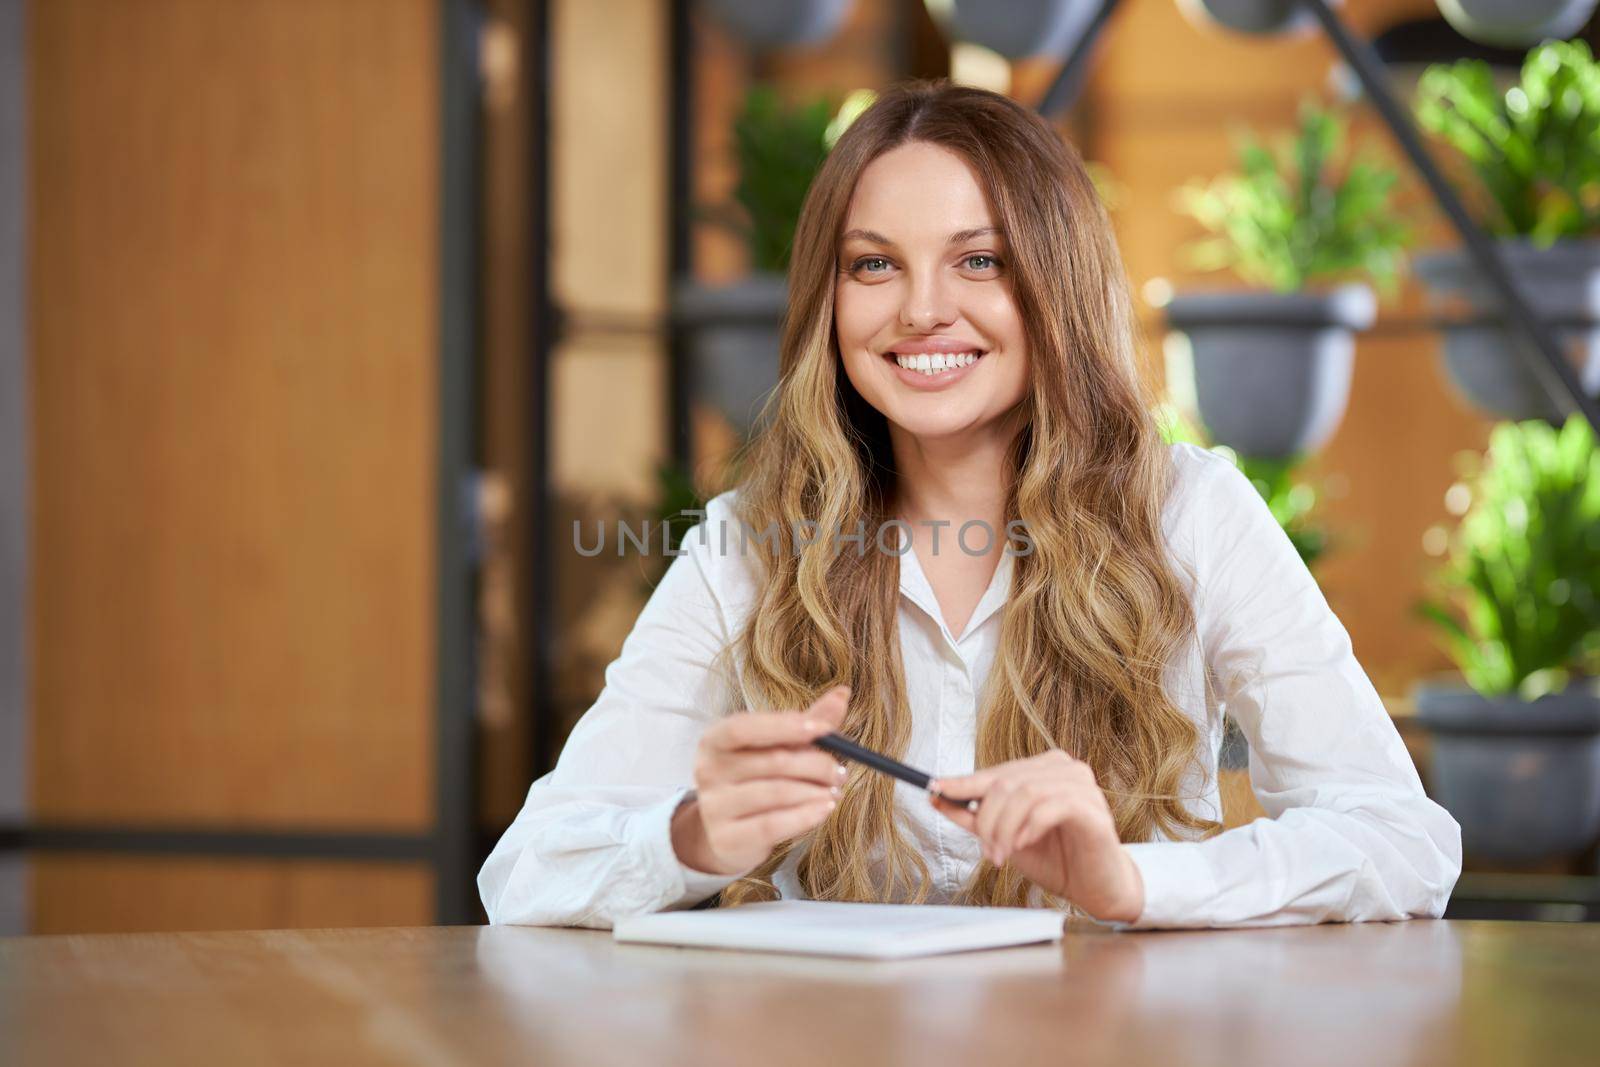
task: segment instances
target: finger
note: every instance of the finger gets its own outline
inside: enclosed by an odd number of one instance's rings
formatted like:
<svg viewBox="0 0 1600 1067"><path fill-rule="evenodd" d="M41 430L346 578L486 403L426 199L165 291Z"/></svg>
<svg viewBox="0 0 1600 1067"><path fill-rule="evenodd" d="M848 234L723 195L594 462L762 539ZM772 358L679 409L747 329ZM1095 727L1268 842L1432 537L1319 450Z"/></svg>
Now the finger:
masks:
<svg viewBox="0 0 1600 1067"><path fill-rule="evenodd" d="M1019 782L1012 793L1012 802L1005 807L996 820L991 839L993 846L998 852L998 862L1003 864L1019 849L1019 838L1024 827L1041 807L1053 805L1070 796L1070 791L1062 780L1055 776L1039 776Z"/></svg>
<svg viewBox="0 0 1600 1067"><path fill-rule="evenodd" d="M977 816L977 834L983 845L984 855L997 865L1000 863L998 847L994 836L996 826L1016 799L1014 782L1007 779L997 781L985 795Z"/></svg>
<svg viewBox="0 0 1600 1067"><path fill-rule="evenodd" d="M775 747L762 750L750 750L729 754L712 768L709 777L716 781L729 783L753 780L788 778L812 782L829 788L844 781L843 765L827 752L812 748Z"/></svg>
<svg viewBox="0 0 1600 1067"><path fill-rule="evenodd" d="M1001 865L1009 858L1011 836L1039 797L1056 791L1060 784L1050 773L1019 762L1009 765L1010 772L996 781L987 792L977 816L977 832L992 862Z"/></svg>
<svg viewBox="0 0 1600 1067"><path fill-rule="evenodd" d="M841 685L828 690L807 709L806 714L808 718L827 723L829 730L836 730L842 725L848 706L851 690L849 686Z"/></svg>
<svg viewBox="0 0 1600 1067"><path fill-rule="evenodd" d="M986 768L967 775L937 778L932 784L936 785L940 792L954 799L969 799L984 796L989 788L1007 772L998 767Z"/></svg>
<svg viewBox="0 0 1600 1067"><path fill-rule="evenodd" d="M1012 851L1019 851L1032 846L1047 833L1069 822L1074 812L1071 798L1055 797L1034 807L1016 836Z"/></svg>
<svg viewBox="0 0 1600 1067"><path fill-rule="evenodd" d="M711 812L724 819L742 819L773 810L835 800L832 788L792 779L761 779L724 786L708 795Z"/></svg>
<svg viewBox="0 0 1600 1067"><path fill-rule="evenodd" d="M706 734L708 742L720 751L731 751L780 745L805 745L818 736L835 728L826 720L795 712L776 711L772 712L740 712L724 720Z"/></svg>
<svg viewBox="0 0 1600 1067"><path fill-rule="evenodd" d="M976 834L977 816L966 808L964 804L960 803L930 792L929 797L931 803L934 808L962 828Z"/></svg>

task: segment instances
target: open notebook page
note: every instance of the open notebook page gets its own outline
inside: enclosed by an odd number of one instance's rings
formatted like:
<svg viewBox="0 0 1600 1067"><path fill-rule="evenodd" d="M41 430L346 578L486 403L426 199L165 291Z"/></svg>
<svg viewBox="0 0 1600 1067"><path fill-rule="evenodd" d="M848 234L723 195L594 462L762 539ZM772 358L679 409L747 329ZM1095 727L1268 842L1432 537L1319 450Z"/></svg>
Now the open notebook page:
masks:
<svg viewBox="0 0 1600 1067"><path fill-rule="evenodd" d="M660 912L619 920L612 931L617 941L888 959L1050 941L1062 937L1065 915L1049 909L936 905L905 905L799 900L781 900L705 910Z"/></svg>

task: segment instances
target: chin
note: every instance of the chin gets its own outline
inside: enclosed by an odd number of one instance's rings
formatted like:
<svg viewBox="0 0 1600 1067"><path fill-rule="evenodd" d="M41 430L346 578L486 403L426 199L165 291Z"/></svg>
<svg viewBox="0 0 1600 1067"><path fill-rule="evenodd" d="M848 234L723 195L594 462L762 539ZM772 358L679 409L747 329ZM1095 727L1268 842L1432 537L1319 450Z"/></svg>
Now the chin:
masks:
<svg viewBox="0 0 1600 1067"><path fill-rule="evenodd" d="M937 439L965 434L979 426L983 420L975 415L963 412L947 411L906 412L901 404L898 410L890 410L889 419L904 431L918 438L927 439Z"/></svg>

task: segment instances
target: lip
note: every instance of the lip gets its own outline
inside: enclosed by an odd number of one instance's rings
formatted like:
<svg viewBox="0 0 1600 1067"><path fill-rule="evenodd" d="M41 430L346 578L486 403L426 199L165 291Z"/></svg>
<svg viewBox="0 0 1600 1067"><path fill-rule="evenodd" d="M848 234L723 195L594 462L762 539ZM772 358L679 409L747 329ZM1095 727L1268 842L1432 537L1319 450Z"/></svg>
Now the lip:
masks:
<svg viewBox="0 0 1600 1067"><path fill-rule="evenodd" d="M884 356L892 371L902 383L912 388L928 391L937 391L947 388L963 379L983 362L991 354L984 350L978 349L983 353L978 360L966 366L932 375L925 375L918 371L901 367L895 360L893 350ZM970 347L956 351L972 351Z"/></svg>
<svg viewBox="0 0 1600 1067"><path fill-rule="evenodd" d="M885 350L885 354L957 354L976 350L985 354L989 350L984 346L964 339L942 336L932 336L923 338L905 340Z"/></svg>

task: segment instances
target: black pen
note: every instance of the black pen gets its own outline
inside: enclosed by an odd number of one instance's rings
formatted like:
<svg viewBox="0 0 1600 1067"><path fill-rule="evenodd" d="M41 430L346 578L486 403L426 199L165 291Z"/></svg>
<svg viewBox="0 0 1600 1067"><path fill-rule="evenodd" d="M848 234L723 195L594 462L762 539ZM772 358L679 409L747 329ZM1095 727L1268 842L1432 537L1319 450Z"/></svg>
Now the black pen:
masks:
<svg viewBox="0 0 1600 1067"><path fill-rule="evenodd" d="M836 732L829 732L814 739L812 743L838 756L855 761L941 797L950 802L959 804L964 803L968 812L977 813L980 801L976 798L963 801L955 798L943 797L939 790L930 788L933 777L886 756L863 747Z"/></svg>

